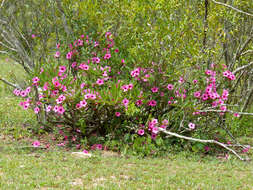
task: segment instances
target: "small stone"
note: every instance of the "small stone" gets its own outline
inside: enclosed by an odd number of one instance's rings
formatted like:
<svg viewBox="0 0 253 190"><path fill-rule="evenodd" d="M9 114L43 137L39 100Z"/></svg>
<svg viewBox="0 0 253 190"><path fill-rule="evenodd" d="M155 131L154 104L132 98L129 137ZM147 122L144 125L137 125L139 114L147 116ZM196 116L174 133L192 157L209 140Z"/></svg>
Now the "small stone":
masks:
<svg viewBox="0 0 253 190"><path fill-rule="evenodd" d="M71 154L77 157L82 158L88 158L92 156L93 155L89 153L79 152L72 152Z"/></svg>

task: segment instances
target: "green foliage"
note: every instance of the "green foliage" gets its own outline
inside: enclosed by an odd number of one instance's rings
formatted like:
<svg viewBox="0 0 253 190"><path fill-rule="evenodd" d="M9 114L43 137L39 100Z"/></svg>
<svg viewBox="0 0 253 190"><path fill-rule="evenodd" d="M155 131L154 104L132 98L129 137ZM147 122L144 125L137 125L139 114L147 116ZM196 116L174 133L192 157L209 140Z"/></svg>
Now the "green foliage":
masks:
<svg viewBox="0 0 253 190"><path fill-rule="evenodd" d="M71 130L67 129L66 135L73 135L77 129L81 131L80 140L85 136L92 137L87 140L91 143L107 143L106 134L112 143L107 145L118 150L121 145L126 153L130 147L134 154L147 155L166 149L171 141L159 136L155 140L151 140L148 134L137 138L136 134L141 124L148 126L149 121L156 117L160 122L165 119L169 120L168 128L172 131L180 132L198 138L210 138L218 136L220 140L225 141L226 133L222 127L227 126L233 134L242 135L251 133L250 125L252 118L245 117L235 118L226 113L223 117L224 121L219 120L219 114L209 114L200 116L192 114L198 109L207 108L210 102L204 103L193 97L193 93L197 90L204 91L207 83L203 73L214 64L218 83L217 92L221 93L223 89L230 89L231 95L227 103L229 108L238 103L238 112L244 104L236 94L250 95L248 93L250 72L238 75L238 81L231 83L223 79L222 74L226 64L231 71L241 66L249 63L252 59L248 55L237 58L236 55L249 35L252 24L252 19L219 5L209 2L206 24L203 20L205 13L204 1L169 1L161 0L147 1L135 0L109 1L93 0L82 1L76 0L59 1L41 1L27 1L22 4L17 1L9 1L1 14L6 19L11 15L16 18L11 20L8 26L17 27L16 31L17 39L23 48L22 52L13 52L9 55L25 68L27 61L22 58L28 56L35 65L31 67L24 82L20 83L21 88L25 88L33 77L40 77L40 87L47 82L51 82L52 78L56 76L60 65L64 65L69 69L72 63L62 59L56 60L52 58L55 52L55 44L60 43L63 58L69 50L67 46L82 35L89 35L94 40L98 40L102 45L107 45L104 39L106 32L110 31L114 39L114 48L119 49L119 53L108 62L113 70L111 76L118 76L108 82L105 87L93 87L101 94L101 99L96 102L91 100L88 103L92 109L78 112L74 106L83 99L80 84L84 83L91 88L101 74L94 65L88 73L75 72L72 68L67 70L70 77L61 83L75 91L75 95L67 97L65 107L68 112L66 118L61 123L71 126ZM165 92L165 96L151 94L150 89L154 86L158 86L163 91L168 83L173 83L181 95L186 88L189 96L175 99L168 107L168 98L175 95L171 92ZM136 82L127 74L137 67L154 69L148 84ZM80 62L87 61L94 52L98 56L103 57L103 50L85 47L77 49L79 54L72 61ZM141 108L134 103L139 99L140 92L144 94L142 98L145 106L152 98L160 101L157 107ZM246 0L233 2L234 6L250 12L253 3ZM125 97L132 101L126 110L118 105ZM133 83L134 89L130 92L122 92L121 85ZM42 102L46 105L51 105L57 99L49 96L43 97ZM197 152L203 151L204 144L197 143L192 145L192 151ZM197 121L198 125L194 132L189 130L187 126L190 121ZM119 142L123 139L116 136L132 134L130 139L125 140L126 146ZM59 122L60 116L51 114L52 123ZM179 77L183 77L186 82L181 85L178 81ZM32 100L35 105L39 97L35 94ZM115 111L122 114L121 118L115 117ZM250 50L253 45L249 44L243 51ZM191 84L194 79L199 81L196 85ZM184 141L176 142L185 146ZM33 11L36 7L40 7L39 11ZM78 82L72 82L76 76ZM40 75L42 67L45 71ZM125 63L120 61L125 58ZM120 71L120 77L116 74ZM6 47L0 46L1 50ZM16 81L14 76L11 80ZM23 36L18 32L22 32Z"/></svg>

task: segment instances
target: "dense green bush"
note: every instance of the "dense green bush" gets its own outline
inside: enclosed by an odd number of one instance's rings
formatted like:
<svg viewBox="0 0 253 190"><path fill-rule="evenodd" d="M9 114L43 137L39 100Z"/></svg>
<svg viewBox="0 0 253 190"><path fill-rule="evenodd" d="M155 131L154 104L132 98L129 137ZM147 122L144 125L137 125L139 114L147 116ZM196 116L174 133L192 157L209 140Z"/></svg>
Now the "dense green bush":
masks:
<svg viewBox="0 0 253 190"><path fill-rule="evenodd" d="M150 154L154 144L150 150L145 145L140 149L141 144L155 143L159 147L165 144L166 135L158 132L160 127L196 138L211 138L226 141L226 134L237 133L239 125L243 123L239 112L245 112L250 106L252 77L250 67L246 70L241 68L251 62L250 56L244 53L250 50L250 41L244 47L243 43L250 38L252 22L248 17L231 11L225 7L210 3L207 7L204 1L131 1L127 0L119 1L102 1L98 0L82 1L65 1L34 1L16 5L21 10L27 10L26 14L17 10L13 11L13 1L7 3L2 17L8 19L7 15L11 13L20 22L19 26L24 35L20 37L18 32L10 30L20 43L15 48L23 50L11 54L13 58L21 64L28 73L26 84L15 90L15 94L26 93L21 96L28 98L20 104L26 109L33 108L38 117L38 121L49 131L57 127L57 131L69 142L83 139L96 137L94 143L103 143L107 140L122 139L129 134L133 134L132 145L137 152L141 152L142 148L145 154ZM253 3L246 1L235 2L234 5L246 11ZM193 145L193 151L204 150L204 145L198 143ZM41 11L35 12L31 9L40 5ZM16 23L12 19L8 26L12 26ZM239 92L244 95L245 99L238 96ZM92 97L83 97L89 93ZM5 23L2 27L8 29ZM23 59L24 52L27 58ZM150 137L154 140L149 142ZM184 144L182 140L178 143Z"/></svg>

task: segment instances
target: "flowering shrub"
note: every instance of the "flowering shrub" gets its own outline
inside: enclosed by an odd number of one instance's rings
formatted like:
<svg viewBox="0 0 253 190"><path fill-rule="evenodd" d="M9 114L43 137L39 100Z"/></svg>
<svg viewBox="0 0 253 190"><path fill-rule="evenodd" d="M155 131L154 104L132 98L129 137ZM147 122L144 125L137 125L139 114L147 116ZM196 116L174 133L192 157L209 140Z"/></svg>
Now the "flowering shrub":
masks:
<svg viewBox="0 0 253 190"><path fill-rule="evenodd" d="M25 99L19 104L25 109L33 109L40 122L46 126L48 130L56 128L58 133L62 136L64 141L61 145L79 141L83 138L93 135L105 136L109 134L122 135L130 133L136 134L138 138L150 138L155 141L159 137L164 138L164 134L160 133L160 129L184 133L196 137L207 137L217 132L218 128L212 124L217 123L220 117L224 116L228 109L228 103L230 81L235 80L235 75L228 70L225 65L218 65L212 64L210 70L205 70L200 66L196 69L192 69L185 73L174 73L171 66L163 66L153 62L149 64L133 64L122 56L121 52L115 45L111 33L107 32L104 39L99 42L88 36L82 35L71 44L67 46L57 43L56 51L51 60L41 65L34 74L28 87L24 90L15 89L14 94ZM96 143L91 149L102 149L102 145ZM216 113L208 112L210 108L216 109ZM240 115L235 113L236 118Z"/></svg>

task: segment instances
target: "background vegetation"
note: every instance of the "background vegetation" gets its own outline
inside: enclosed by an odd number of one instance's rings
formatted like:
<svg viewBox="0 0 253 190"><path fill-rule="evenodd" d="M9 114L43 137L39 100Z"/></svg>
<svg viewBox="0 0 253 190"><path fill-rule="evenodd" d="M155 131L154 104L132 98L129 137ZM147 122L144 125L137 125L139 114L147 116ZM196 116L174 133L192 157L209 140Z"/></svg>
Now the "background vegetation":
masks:
<svg viewBox="0 0 253 190"><path fill-rule="evenodd" d="M147 68L154 68L154 64L172 80L178 80L181 75L187 82L197 79L200 83L202 91L205 83L204 72L214 64L221 69L224 65L236 75L236 80L231 83L220 79L217 85L220 90L224 88L229 89L229 98L226 103L233 112L247 113L238 118L229 113L221 118L219 114L208 114L202 117L200 124L201 128L192 133L181 128L182 123L187 126L190 121L197 119L190 115L195 106L190 98L175 109L167 111L164 115L159 114L160 109L153 111L148 111L144 109L142 117L147 120L157 116L170 118L170 129L197 138L210 138L217 139L223 142L232 141L237 145L236 137L252 136L252 118L251 114L253 97L252 52L253 21L252 16L239 12L210 0L172 1L159 0L153 1L134 1L128 0L118 1L114 0L106 1L98 0L78 1L59 0L19 1L13 0L9 1L2 1L0 16L0 29L1 33L0 42L1 53L15 61L17 65L11 65L14 69L18 64L25 73L17 76L10 72L9 81L3 75L7 73L1 74L1 80L14 87L23 89L31 84L31 79L38 75L42 66L54 69L65 61L59 62L53 58L56 50L56 42L61 44L61 51L64 56L68 50L67 46L82 35L89 35L93 39L103 42L106 32L110 31L114 39L115 48L119 49L118 59L124 59L126 63L126 72L138 67ZM135 134L137 129L132 118L123 127L131 126L131 131L125 128L114 131L110 122L102 126L108 128L107 132L100 137L87 134L81 135L81 142L91 144L102 143L114 150L128 151L128 146L132 146L136 154L148 155L165 149L171 144L178 144L185 148L190 147L194 151L205 151L205 144L199 143L190 143L173 138L157 138L155 142L140 138ZM239 1L226 1L225 3L245 12L252 13L253 2L245 0ZM159 85L163 82L163 77L158 74L154 76L154 84ZM37 115L38 122L47 126L41 115ZM88 126L80 121L73 121L78 124L78 128L85 126L88 130ZM133 105L129 112L133 114L137 111ZM41 125L37 125L34 131L39 132ZM201 108L208 108L207 104L201 104ZM104 108L99 115L103 118ZM147 146L139 147L146 142ZM119 134L123 134L124 142ZM111 118L110 113L106 117ZM115 111L106 105L110 110ZM123 78L127 81L131 79ZM116 70L120 68L120 64Z"/></svg>

